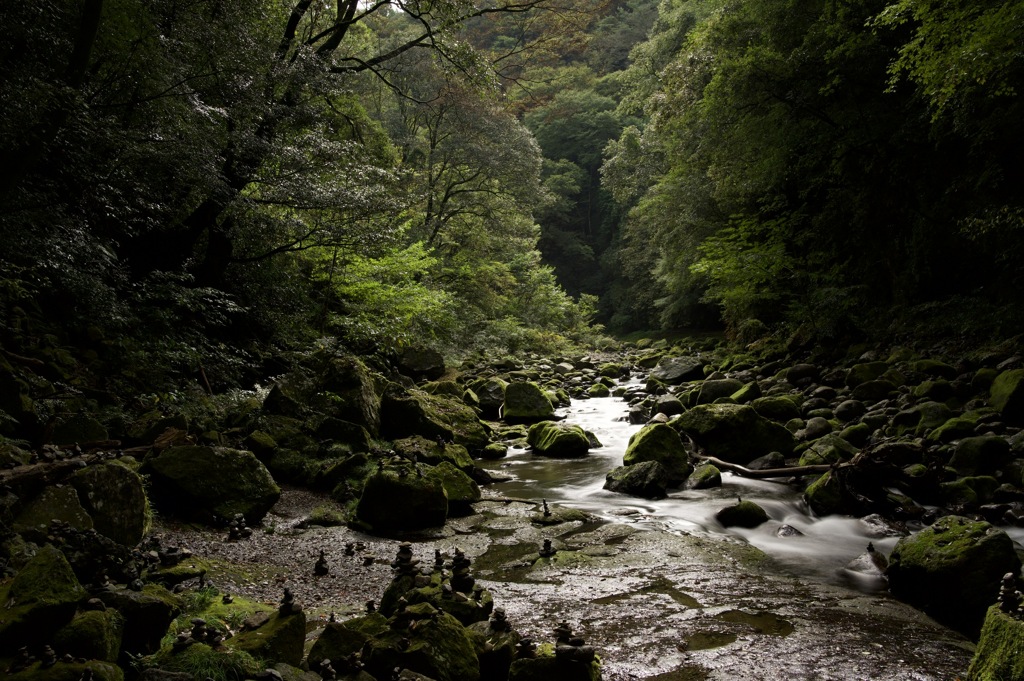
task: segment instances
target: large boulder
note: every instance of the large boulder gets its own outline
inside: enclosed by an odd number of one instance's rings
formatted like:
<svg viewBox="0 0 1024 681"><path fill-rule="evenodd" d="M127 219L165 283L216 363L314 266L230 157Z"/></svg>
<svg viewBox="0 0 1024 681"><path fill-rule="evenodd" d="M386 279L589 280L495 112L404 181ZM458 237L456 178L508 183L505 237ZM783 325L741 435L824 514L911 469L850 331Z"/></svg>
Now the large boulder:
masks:
<svg viewBox="0 0 1024 681"><path fill-rule="evenodd" d="M709 379L702 382L698 390L696 401L697 404L710 404L721 398L728 398L743 388L744 384L740 380L729 378L721 379Z"/></svg>
<svg viewBox="0 0 1024 681"><path fill-rule="evenodd" d="M999 412L1009 422L1019 424L1024 422L1024 369L1015 369L1000 373L995 379L991 386L989 396L989 404Z"/></svg>
<svg viewBox="0 0 1024 681"><path fill-rule="evenodd" d="M447 442L440 442L436 439L431 440L421 436L413 436L394 441L393 446L395 452L402 456L432 465L437 465L443 462L448 462L463 470L469 470L475 465L465 446Z"/></svg>
<svg viewBox="0 0 1024 681"><path fill-rule="evenodd" d="M0 587L0 603L4 604L0 621L0 653L12 654L20 647L26 645L38 646L51 642L53 634L70 621L79 603L86 598L87 592L79 583L68 561L59 550L47 544L21 569L9 583Z"/></svg>
<svg viewBox="0 0 1024 681"><path fill-rule="evenodd" d="M375 612L344 621L328 623L311 647L307 657L307 661L311 669L316 669L325 658L336 661L345 659L351 655L360 652L371 638L384 633L388 630L387 618L379 612Z"/></svg>
<svg viewBox="0 0 1024 681"><path fill-rule="evenodd" d="M460 400L444 395L433 395L417 389L405 390L393 383L385 392L381 409L381 431L384 436L395 439L419 435L428 438L453 442L474 450L484 447L489 441L488 433L474 411Z"/></svg>
<svg viewBox="0 0 1024 681"><path fill-rule="evenodd" d="M96 531L125 546L134 546L139 543L147 532L149 519L149 504L141 476L129 467L117 460L87 467L75 472L69 479L69 483L77 491L79 499L92 519Z"/></svg>
<svg viewBox="0 0 1024 681"><path fill-rule="evenodd" d="M688 381L703 379L705 362L699 358L690 356L688 357L662 357L651 373L651 377L661 382L671 384L678 384Z"/></svg>
<svg viewBox="0 0 1024 681"><path fill-rule="evenodd" d="M502 418L509 423L533 423L554 419L554 407L547 395L537 384L529 381L517 381L506 386L504 393L504 400L501 412Z"/></svg>
<svg viewBox="0 0 1024 681"><path fill-rule="evenodd" d="M107 607L117 610L124 619L122 647L125 652L135 655L144 654L152 654L158 650L162 639L166 634L171 623L183 610L184 604L180 597L163 587L156 584L146 584L141 591L135 591L126 587L117 587L100 591L97 595Z"/></svg>
<svg viewBox="0 0 1024 681"><path fill-rule="evenodd" d="M476 482L468 475L448 461L444 461L435 466L431 466L424 475L437 479L441 483L448 500L449 514L464 513L471 511L470 505L481 500L481 491Z"/></svg>
<svg viewBox="0 0 1024 681"><path fill-rule="evenodd" d="M619 467L607 473L604 489L617 493L649 499L660 499L667 496L667 490L670 486L669 475L664 466L656 461L645 461L632 465Z"/></svg>
<svg viewBox="0 0 1024 681"><path fill-rule="evenodd" d="M548 421L543 421L530 427L528 432L527 443L532 447L534 454L554 458L578 458L586 456L590 447L590 442L584 430L580 426Z"/></svg>
<svg viewBox="0 0 1024 681"><path fill-rule="evenodd" d="M958 516L945 516L918 533L900 540L891 553L887 573L891 592L897 597L920 608L940 622L971 636L976 636L980 630L986 611L996 598L1001 578L1007 572L1017 573L1022 566L1011 540L1003 531L985 522Z"/></svg>
<svg viewBox="0 0 1024 681"><path fill-rule="evenodd" d="M753 501L741 500L734 504L720 509L715 516L723 527L731 527L754 528L768 521L768 516L765 510Z"/></svg>
<svg viewBox="0 0 1024 681"><path fill-rule="evenodd" d="M727 404L699 405L674 419L670 425L678 431L689 436L710 455L733 463L744 464L775 450L787 455L793 449L795 441L792 434L782 426L759 415L753 407L747 405Z"/></svg>
<svg viewBox="0 0 1024 681"><path fill-rule="evenodd" d="M310 368L290 373L274 384L264 401L264 412L292 417L302 417L313 411L362 426L373 435L378 435L380 424L380 399L377 394L373 378L366 366L357 357L346 355L334 355L324 352L313 357Z"/></svg>
<svg viewBox="0 0 1024 681"><path fill-rule="evenodd" d="M479 379L470 383L468 387L477 397L480 410L485 417L495 419L499 418L502 406L505 399L504 393L508 383L500 378L490 377Z"/></svg>
<svg viewBox="0 0 1024 681"><path fill-rule="evenodd" d="M403 612L392 619L392 627L367 642L363 657L367 670L377 678L388 678L394 668L407 669L424 675L436 681L478 681L480 677L480 666L473 644L465 627L449 613L439 611L427 602L408 605ZM414 626L400 627L394 620L399 617L410 620Z"/></svg>
<svg viewBox="0 0 1024 681"><path fill-rule="evenodd" d="M30 540L40 543L45 542L52 523L57 520L77 530L88 530L94 528L94 522L80 502L78 494L72 486L62 485L44 489L40 494L25 505L14 519L12 529Z"/></svg>
<svg viewBox="0 0 1024 681"><path fill-rule="evenodd" d="M630 437L623 459L624 466L630 466L644 462L655 461L659 463L665 468L671 485L679 485L692 473L693 467L689 460L689 455L677 431L663 423L654 423L644 427Z"/></svg>
<svg viewBox="0 0 1024 681"><path fill-rule="evenodd" d="M89 610L78 612L70 622L56 633L53 640L53 647L74 657L116 663L121 647L123 628L123 618L115 609Z"/></svg>
<svg viewBox="0 0 1024 681"><path fill-rule="evenodd" d="M448 500L444 487L438 478L418 474L411 465L401 464L377 470L367 479L355 510L355 518L358 523L375 532L390 532L443 526L448 514Z"/></svg>
<svg viewBox="0 0 1024 681"><path fill-rule="evenodd" d="M286 613L276 612L261 626L238 634L227 640L227 645L232 649L245 652L256 658L286 663L295 666L300 664L303 656L306 631L306 617L303 611Z"/></svg>
<svg viewBox="0 0 1024 681"><path fill-rule="evenodd" d="M399 371L405 375L417 380L436 380L443 376L446 370L445 361L443 355L435 350L420 346L409 346L400 351L397 361Z"/></svg>
<svg viewBox="0 0 1024 681"><path fill-rule="evenodd" d="M962 438L956 445L948 465L962 475L990 474L1000 469L1009 462L1012 455L1009 442L1003 437L992 435Z"/></svg>
<svg viewBox="0 0 1024 681"><path fill-rule="evenodd" d="M146 459L141 472L150 474L152 498L158 507L173 514L205 520L216 519L230 519L241 513L249 524L259 523L280 497L281 491L264 465L251 452L221 447L183 446L168 448Z"/></svg>

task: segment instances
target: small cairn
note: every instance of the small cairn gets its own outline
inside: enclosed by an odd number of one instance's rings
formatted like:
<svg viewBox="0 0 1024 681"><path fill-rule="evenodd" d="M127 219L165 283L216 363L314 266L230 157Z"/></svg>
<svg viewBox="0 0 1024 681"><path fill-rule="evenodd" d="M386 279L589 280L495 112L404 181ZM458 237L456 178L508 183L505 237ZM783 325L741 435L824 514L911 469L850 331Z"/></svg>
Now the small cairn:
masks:
<svg viewBox="0 0 1024 681"><path fill-rule="evenodd" d="M189 635L194 641L201 642L206 642L209 636L210 632L204 619L198 617L190 619L193 626Z"/></svg>
<svg viewBox="0 0 1024 681"><path fill-rule="evenodd" d="M572 661L576 662L589 663L595 659L595 651L593 647L585 645L584 638L574 636L570 627L567 622L561 621L553 631L556 637L555 650L556 660Z"/></svg>
<svg viewBox="0 0 1024 681"><path fill-rule="evenodd" d="M552 514L548 505L546 499L542 499L542 505L543 509L542 514L544 518L550 518Z"/></svg>
<svg viewBox="0 0 1024 681"><path fill-rule="evenodd" d="M533 640L527 637L522 637L519 642L516 649L516 659L532 659L536 657L537 652L536 645Z"/></svg>
<svg viewBox="0 0 1024 681"><path fill-rule="evenodd" d="M492 613L488 623L490 631L497 634L504 633L511 631L511 626L507 619L507 616L504 608L496 607Z"/></svg>
<svg viewBox="0 0 1024 681"><path fill-rule="evenodd" d="M18 649L17 654L7 671L10 674L16 673L28 668L35 661L35 657L30 654L27 646L24 646Z"/></svg>
<svg viewBox="0 0 1024 681"><path fill-rule="evenodd" d="M53 648L49 645L44 645L42 652L41 651L40 664L42 669L46 669L52 667L58 662L58 658Z"/></svg>
<svg viewBox="0 0 1024 681"><path fill-rule="evenodd" d="M177 636L172 644L172 653L178 653L183 651L195 643L194 639L192 639L188 632L181 631L177 635Z"/></svg>
<svg viewBox="0 0 1024 681"><path fill-rule="evenodd" d="M337 672L334 668L330 659L326 658L320 661L319 670L321 678L325 681L332 681L337 678Z"/></svg>
<svg viewBox="0 0 1024 681"><path fill-rule="evenodd" d="M347 542L345 545L344 555L349 556L354 556L356 552L355 549L355 544L352 542Z"/></svg>
<svg viewBox="0 0 1024 681"><path fill-rule="evenodd" d="M468 594L472 592L475 580L470 573L471 560L457 547L452 562L452 575L450 581L453 591Z"/></svg>
<svg viewBox="0 0 1024 681"><path fill-rule="evenodd" d="M252 534L252 529L246 526L245 520L243 514L236 514L229 524L229 540L237 540L249 538Z"/></svg>
<svg viewBox="0 0 1024 681"><path fill-rule="evenodd" d="M999 606L1001 611L1018 620L1024 619L1024 612L1021 608L1022 596L1021 592L1016 589L1016 579L1014 573L1006 573L1001 580L1001 587L999 593Z"/></svg>
<svg viewBox="0 0 1024 681"><path fill-rule="evenodd" d="M540 549L539 554L541 558L549 558L555 555L557 551L553 548L551 539L544 539L542 548Z"/></svg>
<svg viewBox="0 0 1024 681"><path fill-rule="evenodd" d="M296 604L294 595L288 587L285 587L283 597L280 603L278 611L283 616L300 613L302 612L302 607L297 602Z"/></svg>
<svg viewBox="0 0 1024 681"><path fill-rule="evenodd" d="M444 569L445 557L441 550L435 547L434 558L434 570L439 572Z"/></svg>
<svg viewBox="0 0 1024 681"><path fill-rule="evenodd" d="M366 613L371 614L376 612L376 605L374 600L370 599L365 602L365 607Z"/></svg>
<svg viewBox="0 0 1024 681"><path fill-rule="evenodd" d="M321 549L319 555L319 557L314 565L313 571L315 576L325 576L329 574L330 570L325 554L325 550Z"/></svg>
<svg viewBox="0 0 1024 681"><path fill-rule="evenodd" d="M409 542L402 542L399 546L398 553L394 561L392 561L391 566L396 572L398 576L412 576L418 574L418 565L420 561L414 558L412 552L412 544Z"/></svg>

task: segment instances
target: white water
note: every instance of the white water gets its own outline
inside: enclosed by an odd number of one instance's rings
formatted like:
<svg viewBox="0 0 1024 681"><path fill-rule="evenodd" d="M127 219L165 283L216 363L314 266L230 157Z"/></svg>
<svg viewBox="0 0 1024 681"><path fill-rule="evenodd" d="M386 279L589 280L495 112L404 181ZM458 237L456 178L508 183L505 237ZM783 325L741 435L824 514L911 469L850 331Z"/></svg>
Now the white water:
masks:
<svg viewBox="0 0 1024 681"><path fill-rule="evenodd" d="M577 401L559 412L570 423L578 424L598 437L604 447L593 449L585 459L559 460L533 456L528 450L514 449L497 465L503 473L514 476L514 480L499 485L497 489L509 496L546 500L582 509L610 520L696 534L725 535L752 544L772 557L786 572L847 585L870 592L885 589L885 580L845 570L847 563L864 553L869 542L886 555L899 538L874 536L869 526L856 518L840 516L812 517L795 487L779 482L747 479L723 472L723 487L709 490L676 490L663 500L645 500L603 490L606 472L620 466L630 436L641 427L624 421L629 406L620 398L599 398ZM754 529L724 528L713 518L719 509L735 503L738 496L763 506L771 520ZM798 529L803 536L778 537L776 531L783 523Z"/></svg>

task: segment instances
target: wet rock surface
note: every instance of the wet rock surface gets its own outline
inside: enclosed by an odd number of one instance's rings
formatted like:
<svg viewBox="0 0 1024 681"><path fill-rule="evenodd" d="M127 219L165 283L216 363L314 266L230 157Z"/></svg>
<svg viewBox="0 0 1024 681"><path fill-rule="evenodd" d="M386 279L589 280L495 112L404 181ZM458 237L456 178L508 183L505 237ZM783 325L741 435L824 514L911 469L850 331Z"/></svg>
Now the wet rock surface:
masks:
<svg viewBox="0 0 1024 681"><path fill-rule="evenodd" d="M884 595L869 595L783 575L762 552L736 540L638 528L631 517L616 523L595 521L580 513L578 519L549 525L533 522L543 508L533 501L493 498L474 504L474 515L451 520L442 528L410 538L413 555L422 565L433 562L436 550L452 556L457 548L472 560L477 583L487 589L522 636L546 642L555 624L564 620L601 655L605 680L648 679L951 679L964 672L970 662L973 646L959 635L934 623L916 610ZM366 600L378 600L394 574L390 564L399 542L361 534L345 527L304 526L303 520L329 500L307 491L287 489L262 526L245 542L226 542L220 533L185 525L164 525L158 528L171 541L212 559L207 579L222 591L269 603L278 602L284 584L305 604L314 632L325 626L332 613L340 620L364 613ZM319 577L311 570L323 550L330 572ZM545 538L550 542L548 555L542 556Z"/></svg>

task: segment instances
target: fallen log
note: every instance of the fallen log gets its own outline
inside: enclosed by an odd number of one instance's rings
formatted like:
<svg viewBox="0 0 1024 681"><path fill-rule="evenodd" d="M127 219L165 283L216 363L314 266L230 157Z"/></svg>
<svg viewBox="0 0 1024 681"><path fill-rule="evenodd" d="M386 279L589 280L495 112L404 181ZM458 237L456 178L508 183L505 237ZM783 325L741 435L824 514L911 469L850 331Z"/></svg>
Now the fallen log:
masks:
<svg viewBox="0 0 1024 681"><path fill-rule="evenodd" d="M726 470L745 477L761 479L766 478L792 477L810 474L824 473L834 469L848 467L851 463L808 465L756 470L747 468L738 464L727 462L716 457L693 453L693 457L699 460L709 462L721 470Z"/></svg>

